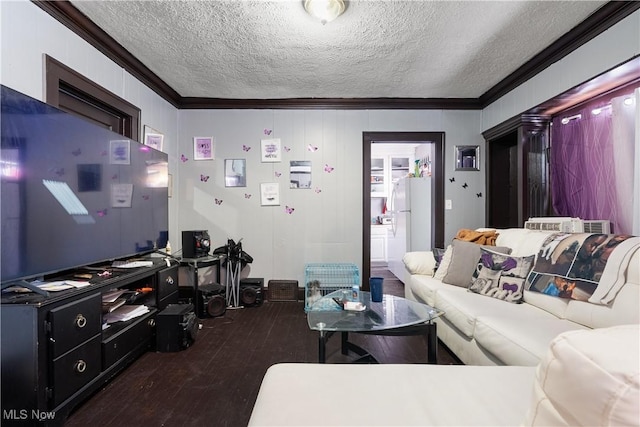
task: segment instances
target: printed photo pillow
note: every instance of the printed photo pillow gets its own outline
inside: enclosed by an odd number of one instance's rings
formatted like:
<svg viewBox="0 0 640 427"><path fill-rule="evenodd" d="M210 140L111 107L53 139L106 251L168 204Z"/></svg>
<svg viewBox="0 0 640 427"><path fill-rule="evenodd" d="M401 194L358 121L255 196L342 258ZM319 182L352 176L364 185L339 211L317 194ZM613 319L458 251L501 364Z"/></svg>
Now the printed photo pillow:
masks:
<svg viewBox="0 0 640 427"><path fill-rule="evenodd" d="M484 295L514 303L522 303L524 287L527 276L533 265L535 257L534 255L526 257L515 257L495 252L482 248L480 260L477 266L472 283L468 290Z"/></svg>

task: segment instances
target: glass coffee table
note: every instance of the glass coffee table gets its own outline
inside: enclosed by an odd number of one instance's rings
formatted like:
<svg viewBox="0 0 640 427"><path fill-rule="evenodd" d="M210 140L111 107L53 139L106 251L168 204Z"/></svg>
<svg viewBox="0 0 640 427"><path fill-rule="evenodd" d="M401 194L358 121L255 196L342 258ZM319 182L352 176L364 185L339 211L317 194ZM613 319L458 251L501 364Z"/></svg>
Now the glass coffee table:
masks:
<svg viewBox="0 0 640 427"><path fill-rule="evenodd" d="M360 356L357 362L378 363L375 359L364 349L348 341L348 333L395 336L427 335L427 363L437 364L437 340L435 319L445 313L430 306L403 298L387 294L383 295L383 302L371 302L370 292L360 291L359 300L364 306L364 310L360 311L344 310L338 301L350 300L351 290L347 289L332 292L320 298L311 305L307 313L307 318L310 329L319 332L319 363L325 363L326 355L326 342L335 332L340 332L342 336L342 354L347 355L350 350Z"/></svg>

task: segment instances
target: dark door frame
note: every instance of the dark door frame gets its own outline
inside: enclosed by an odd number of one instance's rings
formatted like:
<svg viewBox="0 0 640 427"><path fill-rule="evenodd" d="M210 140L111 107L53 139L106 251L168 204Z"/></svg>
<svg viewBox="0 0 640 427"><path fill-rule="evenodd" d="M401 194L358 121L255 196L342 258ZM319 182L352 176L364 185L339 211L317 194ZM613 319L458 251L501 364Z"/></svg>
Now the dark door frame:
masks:
<svg viewBox="0 0 640 427"><path fill-rule="evenodd" d="M380 143L429 143L434 144L433 173L432 190L433 194L432 215L432 247L443 247L444 241L444 151L445 137L444 132L363 132L363 180L362 241L362 289L368 291L371 265L370 255L371 245L371 195L370 171L371 167L371 144L375 142Z"/></svg>

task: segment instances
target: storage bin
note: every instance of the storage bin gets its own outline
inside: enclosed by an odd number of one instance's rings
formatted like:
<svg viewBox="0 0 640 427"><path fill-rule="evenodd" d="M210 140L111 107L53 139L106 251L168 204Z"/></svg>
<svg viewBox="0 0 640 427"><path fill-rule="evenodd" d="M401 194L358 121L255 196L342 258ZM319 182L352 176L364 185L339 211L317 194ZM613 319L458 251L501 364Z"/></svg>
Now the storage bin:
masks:
<svg viewBox="0 0 640 427"><path fill-rule="evenodd" d="M309 311L311 305L323 296L335 291L343 289L350 291L354 285L360 287L360 276L358 267L354 264L348 263L314 263L305 265L305 311Z"/></svg>

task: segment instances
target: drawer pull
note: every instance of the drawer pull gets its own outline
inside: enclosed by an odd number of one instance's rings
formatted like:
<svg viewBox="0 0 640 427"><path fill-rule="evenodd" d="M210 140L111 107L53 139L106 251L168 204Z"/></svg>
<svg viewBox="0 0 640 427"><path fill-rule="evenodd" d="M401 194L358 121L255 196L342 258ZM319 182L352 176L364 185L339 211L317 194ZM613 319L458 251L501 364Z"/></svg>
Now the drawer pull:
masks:
<svg viewBox="0 0 640 427"><path fill-rule="evenodd" d="M78 360L75 364L74 368L76 372L81 373L82 373L86 370L87 366L86 362L83 360Z"/></svg>
<svg viewBox="0 0 640 427"><path fill-rule="evenodd" d="M87 319L81 314L78 314L75 320L75 323L78 328L83 328L85 327L87 323Z"/></svg>

